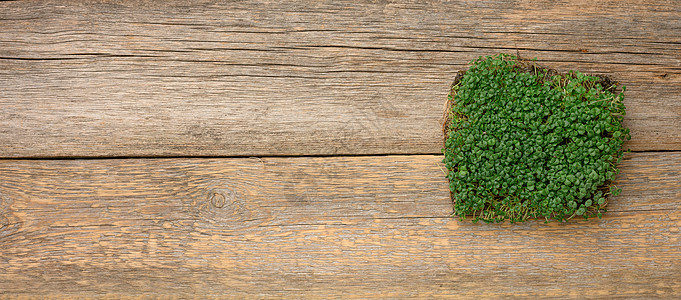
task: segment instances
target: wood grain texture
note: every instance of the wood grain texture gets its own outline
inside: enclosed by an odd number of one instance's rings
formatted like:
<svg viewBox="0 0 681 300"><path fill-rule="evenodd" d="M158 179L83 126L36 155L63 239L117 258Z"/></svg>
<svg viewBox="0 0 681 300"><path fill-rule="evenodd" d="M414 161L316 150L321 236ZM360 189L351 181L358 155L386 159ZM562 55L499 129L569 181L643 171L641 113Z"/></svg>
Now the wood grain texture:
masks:
<svg viewBox="0 0 681 300"><path fill-rule="evenodd" d="M616 297L671 298L681 297L681 153L629 154L620 166L623 172L617 183L625 192L610 202L610 210L602 220L574 220L568 223L480 224L463 223L448 217L451 210L446 181L438 166L441 156L404 156L305 158L41 160L0 160L0 214L4 219L0 232L0 294L7 296L95 296L116 298L134 296L270 297L275 298L326 297L350 298L454 296L458 298L501 297Z"/></svg>
<svg viewBox="0 0 681 300"><path fill-rule="evenodd" d="M436 154L441 150L440 119L449 86L456 72L477 56L508 52L539 58L541 63L562 71L570 69L609 74L628 87L626 125L631 128L633 140L625 145L634 150L681 150L681 4L677 1L486 1L424 1L408 2L368 1L222 1L16 1L0 2L0 157L233 156L368 154Z"/></svg>

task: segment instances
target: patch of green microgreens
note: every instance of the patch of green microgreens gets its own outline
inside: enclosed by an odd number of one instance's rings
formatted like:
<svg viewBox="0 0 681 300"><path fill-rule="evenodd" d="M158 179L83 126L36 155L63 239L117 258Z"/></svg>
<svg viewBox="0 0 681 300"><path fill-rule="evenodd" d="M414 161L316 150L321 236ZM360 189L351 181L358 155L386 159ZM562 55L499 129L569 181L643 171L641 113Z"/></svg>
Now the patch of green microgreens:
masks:
<svg viewBox="0 0 681 300"><path fill-rule="evenodd" d="M578 216L600 218L605 211L608 197L619 194L620 190L612 184L618 171L616 165L623 157L622 144L630 138L629 131L621 125L626 108L622 102L625 86L620 93L615 93L611 82L600 77L588 76L576 71L563 74L541 68L507 54L477 58L452 88L450 96L451 108L445 144L443 162L446 166L455 213L463 219L472 215L473 221L502 222L507 219L512 223L534 218L552 219L562 221Z"/></svg>

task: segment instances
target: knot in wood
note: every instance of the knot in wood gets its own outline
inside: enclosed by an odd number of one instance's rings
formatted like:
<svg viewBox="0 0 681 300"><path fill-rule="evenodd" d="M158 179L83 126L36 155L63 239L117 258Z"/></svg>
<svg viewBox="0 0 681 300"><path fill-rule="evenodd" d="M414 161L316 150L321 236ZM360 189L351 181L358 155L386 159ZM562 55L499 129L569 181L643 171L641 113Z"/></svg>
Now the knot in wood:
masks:
<svg viewBox="0 0 681 300"><path fill-rule="evenodd" d="M216 208L221 208L225 206L226 205L228 205L234 201L234 193L230 190L222 189L220 190L215 190L210 193L209 200L210 205Z"/></svg>

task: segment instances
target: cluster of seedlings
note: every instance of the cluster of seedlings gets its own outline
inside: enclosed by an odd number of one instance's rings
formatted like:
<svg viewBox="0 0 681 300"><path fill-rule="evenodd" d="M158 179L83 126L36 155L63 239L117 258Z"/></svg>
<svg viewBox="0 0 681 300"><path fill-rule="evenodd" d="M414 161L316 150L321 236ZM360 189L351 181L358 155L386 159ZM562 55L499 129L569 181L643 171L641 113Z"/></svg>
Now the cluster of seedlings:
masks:
<svg viewBox="0 0 681 300"><path fill-rule="evenodd" d="M577 216L601 218L610 195L618 195L620 191L613 183L618 171L616 167L623 155L621 148L625 140L630 139L629 131L622 124L625 108L622 101L625 86L616 94L617 86L608 77L586 75L576 71L563 74L537 66L534 61L527 61L511 55L501 54L495 56L481 57L473 61L469 69L459 73L451 89L445 133L444 163L446 167L454 206L454 213L464 219L469 216L476 222L519 222L536 218L564 221Z"/></svg>

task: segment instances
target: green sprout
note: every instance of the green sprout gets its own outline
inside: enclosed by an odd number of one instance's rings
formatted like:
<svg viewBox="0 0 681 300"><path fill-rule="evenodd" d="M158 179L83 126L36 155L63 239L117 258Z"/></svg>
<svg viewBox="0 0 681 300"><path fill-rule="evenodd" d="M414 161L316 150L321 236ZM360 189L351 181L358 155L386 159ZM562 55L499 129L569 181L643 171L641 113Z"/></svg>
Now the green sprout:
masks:
<svg viewBox="0 0 681 300"><path fill-rule="evenodd" d="M615 167L623 157L622 144L631 137L628 130L622 124L625 108L623 101L625 86L620 93L614 93L617 86L608 77L588 76L576 71L561 74L538 66L532 61L523 60L511 55L501 54L495 56L481 57L474 61L468 70L460 73L451 90L444 153L444 160L455 212L462 220L471 215L474 222L519 222L534 218L563 221L579 216L586 218L596 216L600 218L605 210L610 195L618 195L621 190L612 185L619 170Z"/></svg>

